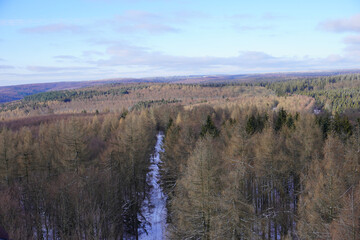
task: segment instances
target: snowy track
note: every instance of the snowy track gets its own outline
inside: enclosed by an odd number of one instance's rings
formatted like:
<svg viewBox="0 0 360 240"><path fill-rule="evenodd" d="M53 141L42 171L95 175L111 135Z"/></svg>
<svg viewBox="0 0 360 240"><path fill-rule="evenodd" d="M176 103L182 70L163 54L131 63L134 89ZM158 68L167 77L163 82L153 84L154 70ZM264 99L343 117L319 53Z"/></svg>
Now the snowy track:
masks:
<svg viewBox="0 0 360 240"><path fill-rule="evenodd" d="M155 147L155 151L154 155L152 159L152 164L150 168L150 171L147 177L149 182L152 186L150 197L150 203L146 201L143 208L143 213L147 216L147 220L150 222L150 226L146 228L148 234L145 233L141 234L139 239L144 240L159 240L166 239L166 217L167 213L166 206L166 197L163 193L161 188L159 184L159 163L161 162L159 153L163 151L162 144L164 136L161 132L157 136L157 142Z"/></svg>

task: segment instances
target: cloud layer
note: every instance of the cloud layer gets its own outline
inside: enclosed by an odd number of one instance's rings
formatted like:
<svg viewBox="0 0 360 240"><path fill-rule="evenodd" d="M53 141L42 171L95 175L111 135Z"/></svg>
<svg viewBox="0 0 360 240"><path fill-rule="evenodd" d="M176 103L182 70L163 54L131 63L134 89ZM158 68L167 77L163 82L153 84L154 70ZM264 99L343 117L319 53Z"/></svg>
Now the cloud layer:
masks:
<svg viewBox="0 0 360 240"><path fill-rule="evenodd" d="M82 15L83 19L77 19L77 14L72 20L59 18L27 21L23 20L13 21L0 20L0 25L6 28L14 27L18 31L13 31L22 39L35 46L42 48L38 50L28 48L19 50L26 57L17 63L0 61L0 77L37 78L51 79L65 77L75 79L88 79L126 76L131 77L200 74L225 74L317 70L349 68L360 68L360 14L341 19L332 19L319 23L314 21L313 25L293 30L294 24L303 20L284 11L273 10L251 11L242 10L221 12L220 8L215 12L206 12L206 8L190 9L174 9L162 12L149 8L127 8L115 11L108 15L99 15L99 19L92 16ZM320 28L338 37L338 43L330 43L320 50L314 49L328 38L330 34L319 31L320 38L309 33L307 43L302 42L303 32L311 28L313 33ZM342 38L338 33L346 33L353 34ZM1 55L8 59L16 59L6 55ZM326 46L330 53L326 57ZM7 39L1 43L9 44ZM292 54L292 58L284 54ZM310 57L302 57L308 53ZM298 51L295 46L301 46Z"/></svg>
<svg viewBox="0 0 360 240"><path fill-rule="evenodd" d="M264 52L256 51L247 51L239 52L238 56L228 57L218 57L214 56L192 57L176 56L152 50L144 47L122 44L118 44L108 47L106 53L111 57L102 59L95 61L89 61L90 64L94 64L98 67L116 67L121 66L132 67L136 67L161 70L165 72L184 71L182 72L204 73L209 70L213 73L222 71L222 69L232 69L235 71L243 72L286 71L325 69L331 68L352 67L356 67L356 64L353 64L354 58L347 57L347 58L337 55L332 55L325 58L319 58L279 57L273 56Z"/></svg>
<svg viewBox="0 0 360 240"><path fill-rule="evenodd" d="M93 68L89 67L60 67L42 66L29 66L28 65L27 70L34 72L58 72L75 71L83 71L90 70Z"/></svg>
<svg viewBox="0 0 360 240"><path fill-rule="evenodd" d="M35 33L39 34L58 33L83 33L85 30L85 28L81 26L77 25L60 23L55 23L57 24L51 24L38 26L34 27L22 28L20 31L24 33Z"/></svg>
<svg viewBox="0 0 360 240"><path fill-rule="evenodd" d="M360 34L360 14L358 14L348 18L342 19L330 20L320 23L320 28L321 28L328 31L339 32L359 32Z"/></svg>
<svg viewBox="0 0 360 240"><path fill-rule="evenodd" d="M14 69L14 66L6 65L0 65L0 70L5 69Z"/></svg>

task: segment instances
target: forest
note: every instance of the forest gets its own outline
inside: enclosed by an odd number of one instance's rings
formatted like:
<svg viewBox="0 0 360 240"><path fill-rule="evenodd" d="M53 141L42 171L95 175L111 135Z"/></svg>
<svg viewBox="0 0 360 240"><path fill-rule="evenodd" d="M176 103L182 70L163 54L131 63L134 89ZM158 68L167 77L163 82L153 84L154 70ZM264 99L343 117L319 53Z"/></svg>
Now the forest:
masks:
<svg viewBox="0 0 360 240"><path fill-rule="evenodd" d="M208 83L139 83L102 85L88 88L35 94L18 101L3 104L0 113L0 223L12 239L145 239L153 224L144 209L151 211L156 203L151 202L152 185L149 178L158 133L164 134L160 156L158 181L166 201L166 232L163 239L360 239L360 125L359 102L360 74L347 74L330 76L264 81Z"/></svg>
<svg viewBox="0 0 360 240"><path fill-rule="evenodd" d="M323 77L300 79L288 81L269 83L262 83L261 85L273 90L279 95L283 96L283 95L295 93L310 96L316 100L317 106L319 108L323 108L330 112L343 112L350 109L355 110L359 110L360 92L360 74L350 74L348 75L343 75Z"/></svg>

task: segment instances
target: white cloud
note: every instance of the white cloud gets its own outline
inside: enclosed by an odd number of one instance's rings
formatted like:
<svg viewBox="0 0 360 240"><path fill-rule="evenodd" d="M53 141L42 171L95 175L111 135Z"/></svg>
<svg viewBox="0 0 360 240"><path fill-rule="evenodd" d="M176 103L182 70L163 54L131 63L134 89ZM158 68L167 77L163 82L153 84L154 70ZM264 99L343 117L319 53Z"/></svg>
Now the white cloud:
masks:
<svg viewBox="0 0 360 240"><path fill-rule="evenodd" d="M353 36L348 36L343 39L345 40L343 40L346 45L344 49L345 52L347 56L352 57L358 57L360 62L360 35L355 35Z"/></svg>
<svg viewBox="0 0 360 240"><path fill-rule="evenodd" d="M240 52L237 56L231 57L220 57L212 56L194 57L174 56L142 47L122 44L118 44L108 48L107 51L109 58L105 58L95 61L89 61L89 63L97 65L100 68L105 66L110 67L122 66L131 68L135 67L150 68L149 72L153 69L161 69L164 73L177 71L184 72L189 72L193 71L194 74L212 72L223 69L232 69L241 72L285 71L306 70L326 69L333 68L349 68L360 67L357 60L354 58L346 56L346 58L342 56L321 58L282 57L274 56L263 52L253 51L248 51Z"/></svg>
<svg viewBox="0 0 360 240"><path fill-rule="evenodd" d="M347 44L360 44L360 35L355 35L351 36L347 36L345 39L344 37L344 42Z"/></svg>
<svg viewBox="0 0 360 240"><path fill-rule="evenodd" d="M92 67L63 67L45 66L29 66L28 65L27 70L34 72L58 72L75 71L83 71L93 69Z"/></svg>
<svg viewBox="0 0 360 240"><path fill-rule="evenodd" d="M172 27L168 25L162 24L143 23L140 23L136 24L122 25L117 27L116 30L120 32L129 33L142 31L154 34L155 33L163 33L172 32L176 32L180 31L176 28Z"/></svg>
<svg viewBox="0 0 360 240"><path fill-rule="evenodd" d="M250 51L240 52L237 56L229 57L217 57L213 56L195 57L174 56L152 50L147 48L122 44L109 47L107 51L103 56L108 55L108 58L103 57L103 59L84 62L82 66L69 66L65 67L51 66L29 66L26 68L17 68L17 72L10 69L0 74L0 78L9 80L16 79L34 79L44 81L87 80L128 77L147 77L183 75L233 74L250 73L281 72L328 70L353 69L359 68L360 56L333 55L323 58L297 57L280 57L257 51Z"/></svg>
<svg viewBox="0 0 360 240"><path fill-rule="evenodd" d="M234 25L234 28L239 31L247 31L264 30L271 30L275 27L267 25L259 26L243 25Z"/></svg>
<svg viewBox="0 0 360 240"><path fill-rule="evenodd" d="M234 14L236 15L232 15L227 18L238 20L247 19L255 18L253 17L255 16L248 14Z"/></svg>
<svg viewBox="0 0 360 240"><path fill-rule="evenodd" d="M281 20L291 18L288 16L275 14L273 13L268 12L266 13L265 13L260 17L264 20Z"/></svg>
<svg viewBox="0 0 360 240"><path fill-rule="evenodd" d="M164 23L168 22L168 18L161 15L144 11L125 11L122 15L118 15L112 20L109 21L113 26L115 30L125 33L142 32L147 32L153 34L160 33L175 32L179 31L179 29Z"/></svg>
<svg viewBox="0 0 360 240"><path fill-rule="evenodd" d="M72 24L56 23L57 24L52 24L44 25L33 27L22 28L20 31L24 33L35 33L39 34L56 33L81 33L85 32L85 28L82 26Z"/></svg>
<svg viewBox="0 0 360 240"><path fill-rule="evenodd" d="M339 32L360 32L360 14L357 14L348 18L332 20L330 20L320 23L320 28L321 28L328 31Z"/></svg>
<svg viewBox="0 0 360 240"><path fill-rule="evenodd" d="M55 59L66 60L77 60L78 58L74 56L70 55L57 55L59 56L54 56Z"/></svg>
<svg viewBox="0 0 360 240"><path fill-rule="evenodd" d="M0 70L3 70L6 69L4 70L16 68L14 66L6 65L0 65Z"/></svg>
<svg viewBox="0 0 360 240"><path fill-rule="evenodd" d="M320 23L319 26L321 28L328 31L332 31L337 33L352 32L360 33L360 14L358 14L342 19L330 20ZM355 60L360 61L360 35L353 35L344 37L343 42L345 45L344 52L344 56L347 56L341 61L346 62L353 61Z"/></svg>
<svg viewBox="0 0 360 240"><path fill-rule="evenodd" d="M84 57L100 56L104 54L103 53L99 51L89 50L88 51L84 51L82 54L83 58Z"/></svg>

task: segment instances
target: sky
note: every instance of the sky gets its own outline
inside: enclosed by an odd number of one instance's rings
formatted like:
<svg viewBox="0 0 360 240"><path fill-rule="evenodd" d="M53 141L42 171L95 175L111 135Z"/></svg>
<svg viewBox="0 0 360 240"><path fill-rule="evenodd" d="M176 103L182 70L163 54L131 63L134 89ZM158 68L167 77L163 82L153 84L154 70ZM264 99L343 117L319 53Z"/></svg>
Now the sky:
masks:
<svg viewBox="0 0 360 240"><path fill-rule="evenodd" d="M0 0L0 86L33 83L65 81L95 80L115 78L225 74L335 70L342 69L360 69L360 0L271 0L254 0L250 1L236 0L66 0L57 1L41 0Z"/></svg>

